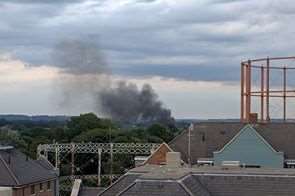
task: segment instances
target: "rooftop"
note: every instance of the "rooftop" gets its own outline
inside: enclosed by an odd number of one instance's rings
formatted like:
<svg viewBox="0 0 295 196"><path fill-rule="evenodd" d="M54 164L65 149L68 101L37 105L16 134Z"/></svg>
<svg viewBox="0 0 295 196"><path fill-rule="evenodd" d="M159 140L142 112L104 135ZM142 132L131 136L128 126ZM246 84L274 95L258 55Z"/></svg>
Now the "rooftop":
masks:
<svg viewBox="0 0 295 196"><path fill-rule="evenodd" d="M14 187L38 182L45 181L57 178L57 175L53 169L52 165L48 161L44 159L37 160L33 160L28 157L19 151L13 148L9 147L10 148L1 147L0 152L0 186L10 186Z"/></svg>
<svg viewBox="0 0 295 196"><path fill-rule="evenodd" d="M194 124L194 129L190 132L191 138L191 145L195 147L191 149L191 156L192 164L196 164L198 159L204 158L208 158L213 157L213 152L221 150L223 146L229 142L244 126L244 123L236 122L199 122ZM251 124L255 129L275 150L279 152L284 152L285 159L295 159L295 149L293 145L293 141L295 140L295 122L287 122L283 123L279 122L272 122L265 124ZM184 131L173 139L168 145L175 151L180 152L184 161L188 161L188 130L184 130Z"/></svg>
<svg viewBox="0 0 295 196"><path fill-rule="evenodd" d="M196 167L192 168L184 167L174 167L154 165L146 165L131 170L111 186L104 191L101 195L118 195L127 196L139 195L144 196L149 195L158 196L167 195L190 196L194 195L211 196L266 196L273 195L288 196L295 191L295 169L265 169L237 168L209 167Z"/></svg>

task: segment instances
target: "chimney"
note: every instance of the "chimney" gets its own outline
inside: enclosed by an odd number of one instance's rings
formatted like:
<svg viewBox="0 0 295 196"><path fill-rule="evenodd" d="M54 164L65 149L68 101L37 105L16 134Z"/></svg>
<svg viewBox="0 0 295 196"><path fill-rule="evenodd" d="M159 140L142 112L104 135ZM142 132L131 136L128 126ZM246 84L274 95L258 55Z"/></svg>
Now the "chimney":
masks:
<svg viewBox="0 0 295 196"><path fill-rule="evenodd" d="M181 157L179 152L168 152L166 155L166 162L167 166L174 167L180 167L181 165Z"/></svg>
<svg viewBox="0 0 295 196"><path fill-rule="evenodd" d="M250 113L250 120L249 120L251 124L256 124L258 120L258 114L256 113Z"/></svg>

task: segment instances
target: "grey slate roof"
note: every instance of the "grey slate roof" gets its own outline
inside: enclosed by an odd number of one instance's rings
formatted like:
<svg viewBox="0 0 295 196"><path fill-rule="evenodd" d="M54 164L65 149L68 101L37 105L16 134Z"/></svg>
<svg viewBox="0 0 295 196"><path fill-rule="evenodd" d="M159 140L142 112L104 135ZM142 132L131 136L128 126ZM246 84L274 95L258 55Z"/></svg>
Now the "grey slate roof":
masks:
<svg viewBox="0 0 295 196"><path fill-rule="evenodd" d="M139 174L128 174L130 175L125 175L118 179L112 186L108 188L99 195L106 196L113 196L118 194L128 187L131 184L141 175Z"/></svg>
<svg viewBox="0 0 295 196"><path fill-rule="evenodd" d="M49 164L44 159L36 161L29 158L27 156L15 149L10 150L0 150L0 186L10 186L15 187L27 184L36 183L36 182L45 181L57 178L57 176L53 170L49 168Z"/></svg>
<svg viewBox="0 0 295 196"><path fill-rule="evenodd" d="M183 184L190 190L193 195L210 196L211 196L211 195L208 190L207 187L204 186L199 180L199 179L192 175L187 175L183 180Z"/></svg>
<svg viewBox="0 0 295 196"><path fill-rule="evenodd" d="M136 168L127 173L124 178L121 178L121 184L124 184L125 188L115 192L111 195L122 196L188 196L289 196L294 194L295 190L295 169L259 169L237 168L226 170L220 167L182 168L173 168L166 166L144 166L139 168ZM129 175L138 177L133 180L126 180ZM167 174L166 177L163 175L157 175L161 172ZM113 187L110 186L107 191L111 192Z"/></svg>
<svg viewBox="0 0 295 196"><path fill-rule="evenodd" d="M163 195L168 196L190 196L189 194L178 182L174 181L146 181L140 180L135 182L132 186L120 194L122 196L137 196L141 195L146 196L144 195L161 196Z"/></svg>
<svg viewBox="0 0 295 196"><path fill-rule="evenodd" d="M82 186L81 190L79 192L79 196L98 196L103 190L104 192L104 188L96 187L86 187Z"/></svg>
<svg viewBox="0 0 295 196"><path fill-rule="evenodd" d="M202 122L194 124L194 129L191 133L191 156L192 164L196 164L199 158L213 157L213 152L219 150L233 138L240 130L245 124L237 122ZM295 123L287 122L289 123L278 123L258 124L252 125L256 130L276 151L280 151L284 153L285 158L290 159L295 159L295 150L294 146L295 136ZM170 142L169 145L174 151L180 152L184 161L188 161L188 130L185 130L179 135Z"/></svg>

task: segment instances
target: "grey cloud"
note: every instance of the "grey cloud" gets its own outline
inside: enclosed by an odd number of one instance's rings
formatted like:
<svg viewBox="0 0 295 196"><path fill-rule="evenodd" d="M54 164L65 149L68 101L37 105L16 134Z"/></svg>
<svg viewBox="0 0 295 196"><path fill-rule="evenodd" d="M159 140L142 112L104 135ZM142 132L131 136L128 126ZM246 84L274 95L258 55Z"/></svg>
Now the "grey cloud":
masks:
<svg viewBox="0 0 295 196"><path fill-rule="evenodd" d="M1 2L2 4L6 3L23 4L69 4L73 3L82 2L86 0L69 0L71 1L67 0L2 0Z"/></svg>
<svg viewBox="0 0 295 196"><path fill-rule="evenodd" d="M54 63L50 61L50 53L57 43L64 39L85 39L91 42L99 43L101 52L103 51L110 66L116 73L138 76L151 76L155 75L193 80L204 80L237 81L239 73L239 64L242 59L290 54L295 48L290 42L294 35L294 22L291 17L286 16L295 5L294 1L286 0L280 5L274 1L264 0L260 1L246 0L235 1L227 0L210 0L201 3L197 1L186 1L173 4L161 0L153 1L133 0L127 5L117 6L114 0L113 4L114 8L106 7L109 1L91 5L92 7L81 7L80 11L70 9L79 9L80 1L74 1L74 4L67 1L45 1L43 5L39 4L34 1L25 1L27 6L19 7L17 11L11 6L5 4L0 21L0 32L1 50L6 50L15 56L33 65ZM155 61L158 57L170 59L180 59L185 56L189 59L181 63L177 62L169 64ZM193 60L199 57L203 63L185 63ZM219 74L211 74L217 68ZM142 59L151 59L148 64ZM19 1L13 0L16 5Z"/></svg>
<svg viewBox="0 0 295 196"><path fill-rule="evenodd" d="M184 65L171 65L167 66L159 65L152 65L145 66L141 66L137 66L115 69L113 73L131 75L137 77L157 76L170 78L174 78L179 80L202 81L229 81L231 82L239 80L239 66L217 65L188 65L182 66Z"/></svg>

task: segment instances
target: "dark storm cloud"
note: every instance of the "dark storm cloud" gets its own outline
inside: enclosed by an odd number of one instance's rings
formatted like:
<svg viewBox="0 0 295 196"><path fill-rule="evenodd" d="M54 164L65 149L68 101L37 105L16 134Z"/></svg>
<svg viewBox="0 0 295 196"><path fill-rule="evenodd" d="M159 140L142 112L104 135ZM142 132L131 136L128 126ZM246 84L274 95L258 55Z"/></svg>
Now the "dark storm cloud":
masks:
<svg viewBox="0 0 295 196"><path fill-rule="evenodd" d="M69 39L86 40L90 42L100 43L100 49L104 53L111 68L116 74L140 76L160 76L191 80L199 80L238 81L240 61L249 58L292 54L295 48L290 42L293 38L294 32L292 16L295 4L292 0L275 1L263 0L259 1L251 0L207 0L201 1L187 0L183 1L141 0L118 1L113 0L93 1L88 0L60 1L7 0L1 1L0 36L1 46L0 51L4 51L32 65L49 64L61 67L50 60L50 55L52 50L60 40ZM219 73L211 73L217 70Z"/></svg>

